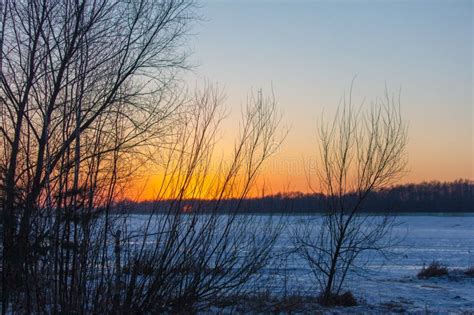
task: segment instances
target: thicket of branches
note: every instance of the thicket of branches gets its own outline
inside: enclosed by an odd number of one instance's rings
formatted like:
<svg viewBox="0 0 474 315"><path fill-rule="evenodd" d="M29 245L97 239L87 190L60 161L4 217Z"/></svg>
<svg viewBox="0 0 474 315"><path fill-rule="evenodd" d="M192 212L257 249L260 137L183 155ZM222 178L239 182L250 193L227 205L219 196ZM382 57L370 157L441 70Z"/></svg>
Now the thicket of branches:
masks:
<svg viewBox="0 0 474 315"><path fill-rule="evenodd" d="M0 3L0 142L1 204L1 313L50 313L54 314L196 312L217 303L221 298L250 290L260 271L272 259L271 251L282 226L277 219L238 215L262 165L277 149L282 138L278 134L280 119L273 97L266 97L260 92L250 97L241 117L240 131L230 156L224 160L216 159L215 152L219 127L225 116L222 93L210 84L191 94L177 80L181 70L187 69L185 39L190 24L195 18L193 3L186 0L5 0ZM406 130L393 99L387 97L387 101L364 116L349 103L343 107L332 123L321 130L321 170L319 180L326 195L326 214L315 234L312 224L297 232L294 239L299 253L307 259L321 285L323 301L327 304L340 290L348 271L363 250L382 250L391 222L388 217L380 221L359 215L365 200L371 192L391 183L403 171ZM150 164L156 173L156 194L148 216L132 216L126 203L117 203L132 180ZM198 200L204 196L213 200L207 203Z"/></svg>
<svg viewBox="0 0 474 315"><path fill-rule="evenodd" d="M202 215L198 205L190 214L183 213L183 199L204 195L218 200L231 196L242 198L248 193L262 163L274 152L279 119L273 99L267 99L260 93L250 100L242 118L241 131L231 160L216 167L211 163L217 130L222 118L222 96L216 88L208 87L192 96L182 92L175 78L181 69L186 69L186 52L182 49L189 24L195 17L193 3L188 1L120 0L26 0L1 2L0 81L0 112L2 191L1 289L2 313L133 313L187 310L196 310L229 291L242 289L266 262L278 229L272 225L263 233L249 229L249 219L237 215L241 202L236 202L233 211L225 216L218 216L219 204ZM145 222L131 226L132 218L111 210L132 177L145 164L155 163L162 177L156 198L174 200L158 215L149 217Z"/></svg>

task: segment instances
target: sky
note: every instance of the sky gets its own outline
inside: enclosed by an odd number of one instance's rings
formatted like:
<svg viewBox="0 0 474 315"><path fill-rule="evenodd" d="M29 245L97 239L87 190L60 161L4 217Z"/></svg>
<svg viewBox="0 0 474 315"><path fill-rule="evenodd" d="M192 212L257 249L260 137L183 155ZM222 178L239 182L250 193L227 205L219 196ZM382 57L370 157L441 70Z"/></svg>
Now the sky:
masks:
<svg viewBox="0 0 474 315"><path fill-rule="evenodd" d="M317 154L317 125L322 113L334 113L343 92L348 90L355 76L353 99L370 101L383 96L386 86L389 92L401 92L402 115L409 124L408 172L401 182L420 182L428 180L450 181L460 178L474 179L473 121L473 5L472 1L253 1L202 1L198 13L203 19L193 26L188 47L193 51L189 61L196 66L185 78L192 86L204 80L217 83L226 90L226 106L231 112L223 127L223 138L234 136L239 113L250 92L262 88L265 93L274 92L283 117L283 124L290 130L277 154L263 172L272 192L285 191L308 191L307 173L304 165Z"/></svg>

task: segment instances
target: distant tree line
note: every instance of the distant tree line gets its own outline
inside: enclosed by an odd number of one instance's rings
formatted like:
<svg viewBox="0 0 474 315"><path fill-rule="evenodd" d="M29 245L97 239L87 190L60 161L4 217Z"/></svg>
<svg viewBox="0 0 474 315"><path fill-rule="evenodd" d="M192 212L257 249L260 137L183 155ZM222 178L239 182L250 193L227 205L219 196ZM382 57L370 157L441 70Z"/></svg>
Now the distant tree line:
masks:
<svg viewBox="0 0 474 315"><path fill-rule="evenodd" d="M368 211L384 210L383 205L392 205L393 210L399 212L474 212L473 192L474 190L474 181L461 179L451 182L441 182L437 181L425 182L418 184L408 184L391 187L390 189L380 191L374 194L368 201L366 206Z"/></svg>
<svg viewBox="0 0 474 315"><path fill-rule="evenodd" d="M473 197L474 187L474 180L460 179L452 182L445 182L435 181L398 185L372 192L367 198L361 211L368 212L391 212L398 213L435 212L474 212L474 201ZM280 193L269 196L257 198L249 198L242 201L244 205L241 209L242 212L255 213L318 213L323 211L323 205L326 198L324 194L312 193L294 192L290 193ZM135 203L125 201L120 203L121 209L125 205L135 213L148 213L154 203L148 202ZM187 200L187 204L183 207L183 211L190 211L199 204L200 209L208 207L212 209L216 201L208 200ZM240 200L229 199L224 202L228 209L233 209L233 205ZM165 205L172 201L162 201L163 210ZM356 196L349 194L346 198L356 198Z"/></svg>

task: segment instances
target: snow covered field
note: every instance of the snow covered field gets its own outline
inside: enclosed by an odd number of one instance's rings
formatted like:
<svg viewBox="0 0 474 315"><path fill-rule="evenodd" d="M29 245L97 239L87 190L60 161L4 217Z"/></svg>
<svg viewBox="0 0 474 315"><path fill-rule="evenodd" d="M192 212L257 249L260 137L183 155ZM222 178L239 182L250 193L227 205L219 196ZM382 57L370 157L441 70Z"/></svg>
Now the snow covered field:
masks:
<svg viewBox="0 0 474 315"><path fill-rule="evenodd" d="M394 254L389 257L373 256L363 270L350 276L346 284L345 290L350 290L362 304L349 311L365 313L372 311L378 313L389 311L394 312L402 312L425 313L429 312L442 313L452 312L457 313L474 313L474 278L466 276L459 270L474 266L474 214L441 215L437 214L415 214L411 215L402 215L397 218L398 224L392 232L402 241L393 249ZM292 294L317 296L318 287L305 260L295 254L287 255L281 254L292 251L291 231L301 223L319 219L317 215L310 216L296 215L284 217L285 227L276 244L273 252L281 258L275 260L263 270L263 277L257 282L260 290L267 290L276 295ZM416 276L420 269L433 261L438 261L448 267L450 276L420 280ZM133 216L136 224L143 222L147 216ZM332 312L347 313L349 309L333 309ZM259 227L256 223L254 228L258 231Z"/></svg>
<svg viewBox="0 0 474 315"><path fill-rule="evenodd" d="M456 269L465 269L474 265L474 215L428 215L400 215L397 219L401 224L392 231L403 239L395 249L396 254L388 259L376 256L367 267L365 271L350 278L345 289L351 290L355 296L364 300L366 304L374 306L389 306L394 310L414 312L474 312L474 278L465 277L461 272L450 272L450 276L446 277L423 280L417 279L416 275L423 265L436 260L447 266L450 271ZM287 269L287 290L295 290L301 293L316 293L311 273L304 261L297 257L288 260ZM284 233L277 245L275 251L291 245L287 238L288 233ZM288 229L299 220L305 220L309 218L296 216L289 220ZM275 283L274 290L279 286Z"/></svg>

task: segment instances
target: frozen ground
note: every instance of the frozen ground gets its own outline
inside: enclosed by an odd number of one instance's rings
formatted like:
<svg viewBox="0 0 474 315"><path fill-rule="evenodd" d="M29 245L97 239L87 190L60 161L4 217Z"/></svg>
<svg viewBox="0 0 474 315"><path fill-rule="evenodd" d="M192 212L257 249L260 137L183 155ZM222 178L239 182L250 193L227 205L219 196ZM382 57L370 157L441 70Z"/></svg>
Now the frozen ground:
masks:
<svg viewBox="0 0 474 315"><path fill-rule="evenodd" d="M465 277L461 272L454 271L447 277L418 280L416 275L423 265L436 260L448 266L449 270L464 269L474 265L474 215L458 215L454 216L432 215L411 215L398 217L398 221L403 224L394 229L394 233L404 238L396 249L397 254L389 259L378 257L371 262L366 271L351 278L347 284L347 289L351 290L356 296L377 309L382 305L395 311L416 312L428 312L474 312L474 278ZM302 293L315 293L314 282L305 262L296 257L288 261L288 268L287 290L296 290ZM288 241L284 235L277 245L277 250L288 246ZM289 228L300 220L307 220L307 217L295 217L289 221ZM363 313L369 309L356 308ZM275 290L278 286L275 281Z"/></svg>
<svg viewBox="0 0 474 315"><path fill-rule="evenodd" d="M474 278L465 276L455 269L465 269L474 265L474 214L440 215L401 215L397 219L400 224L392 232L403 240L395 249L396 254L388 259L377 256L372 259L364 271L348 279L345 289L351 291L358 299L363 301L362 305L354 308L332 309L330 313L383 313L387 312L432 313L474 313ZM273 295L294 294L317 296L318 292L315 281L305 261L295 254L269 265L263 272L265 281L258 281L262 289L270 291ZM289 216L285 218L286 226L274 249L276 254L291 250L292 246L290 238L291 232L301 221L318 220L318 216ZM424 264L429 264L433 259L449 267L450 275L446 277L420 280L415 277ZM254 226L257 230L262 227Z"/></svg>

